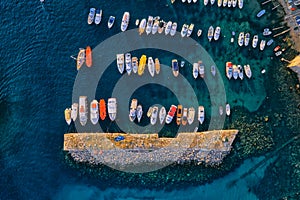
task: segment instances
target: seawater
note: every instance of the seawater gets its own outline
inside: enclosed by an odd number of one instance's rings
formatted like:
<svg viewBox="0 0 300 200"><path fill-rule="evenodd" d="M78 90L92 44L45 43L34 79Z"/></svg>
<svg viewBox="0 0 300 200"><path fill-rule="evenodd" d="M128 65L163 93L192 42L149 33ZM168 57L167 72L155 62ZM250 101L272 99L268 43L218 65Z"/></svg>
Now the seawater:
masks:
<svg viewBox="0 0 300 200"><path fill-rule="evenodd" d="M173 6L167 1L79 1L45 1L44 5L37 0L23 1L1 1L2 19L0 32L1 38L1 47L0 98L1 116L0 121L1 191L1 199L41 199L56 198L65 186L80 185L84 187L107 188L109 184L111 189L117 191L113 183L102 182L99 178L95 179L81 171L75 170L66 165L64 155L62 151L63 134L69 130L65 123L63 112L65 108L71 105L73 84L77 73L74 60L70 59L70 55L76 55L79 48L89 45L93 48L104 40L120 31L120 22L124 11L128 11L132 14L129 29L135 28L135 19L147 18L148 15L159 16L166 21L170 20L178 23L180 30L183 23L195 23L195 33L199 27L203 30L203 34L199 40L193 32L193 38L201 44L208 52L215 62L224 80L228 101L233 107L237 105L244 106L252 111L258 108L265 95L263 80L268 77L259 74L262 68L269 68L270 47L263 52L249 48L239 48L237 43L229 44L231 31L241 31L261 34L267 21L257 20L254 15L259 9L254 2L245 1L244 10L213 7L204 7L201 1L196 4L187 5L177 1ZM135 95L145 106L160 103L161 99L157 94L162 90L166 92L164 97L165 105L178 104L177 99L169 92L160 86L150 85L136 91ZM235 81L227 81L224 75L224 67L227 60L242 64L247 63L251 65L254 76L253 80ZM87 26L87 15L90 7L100 7L103 11L103 18L100 26ZM200 80L194 81L190 75L188 79L195 89L201 87L201 92L197 90L197 94L206 107L210 107L209 95L204 83ZM148 53L160 58L161 62L169 66L173 58L182 59L182 58L152 50L134 52L138 55ZM219 41L209 43L206 36L209 25L222 27L222 35ZM116 15L116 22L112 30L108 30L106 25L109 15ZM182 73L186 75L191 74L191 64L187 63ZM103 98L108 98L110 87L102 84L104 92ZM128 182L126 186L135 187L134 183ZM174 136L161 132L162 136ZM183 199L187 191L183 190ZM208 125L201 127L204 131ZM150 100L147 96L154 96ZM116 76L111 78L116 81ZM116 72L116 68L110 68ZM189 66L189 72L185 71ZM98 199L96 193L94 199Z"/></svg>

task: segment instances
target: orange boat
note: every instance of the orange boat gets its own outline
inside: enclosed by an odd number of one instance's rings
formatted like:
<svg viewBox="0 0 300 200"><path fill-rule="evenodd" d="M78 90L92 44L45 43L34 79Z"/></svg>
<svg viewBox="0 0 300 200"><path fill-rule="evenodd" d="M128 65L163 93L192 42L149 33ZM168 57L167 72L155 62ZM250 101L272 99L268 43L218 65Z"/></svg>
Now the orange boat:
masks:
<svg viewBox="0 0 300 200"><path fill-rule="evenodd" d="M92 65L92 50L90 46L87 46L86 49L86 61L85 59L87 67L91 67Z"/></svg>
<svg viewBox="0 0 300 200"><path fill-rule="evenodd" d="M100 119L103 120L106 118L106 104L104 99L100 99L99 106Z"/></svg>
<svg viewBox="0 0 300 200"><path fill-rule="evenodd" d="M177 125L180 125L181 124L182 110L182 105L178 105L177 112L177 120L176 121Z"/></svg>

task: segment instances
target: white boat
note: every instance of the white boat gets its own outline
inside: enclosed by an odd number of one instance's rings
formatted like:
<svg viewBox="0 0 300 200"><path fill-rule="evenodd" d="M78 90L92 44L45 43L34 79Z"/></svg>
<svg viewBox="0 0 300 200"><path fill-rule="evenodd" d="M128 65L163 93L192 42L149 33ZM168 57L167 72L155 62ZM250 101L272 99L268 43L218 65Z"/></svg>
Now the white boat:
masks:
<svg viewBox="0 0 300 200"><path fill-rule="evenodd" d="M203 106L199 106L198 109L198 122L199 120L200 124L204 124L203 123L205 119L205 114L204 107Z"/></svg>
<svg viewBox="0 0 300 200"><path fill-rule="evenodd" d="M98 123L99 117L99 111L98 102L97 100L93 100L90 104L90 119L93 125L96 125Z"/></svg>
<svg viewBox="0 0 300 200"><path fill-rule="evenodd" d="M222 0L218 0L217 4L219 8L220 7L222 6Z"/></svg>
<svg viewBox="0 0 300 200"><path fill-rule="evenodd" d="M121 31L123 32L127 30L129 23L130 20L130 16L129 12L124 12L121 24Z"/></svg>
<svg viewBox="0 0 300 200"><path fill-rule="evenodd" d="M185 3L186 1L187 0L182 0L182 3Z"/></svg>
<svg viewBox="0 0 300 200"><path fill-rule="evenodd" d="M243 80L244 76L244 74L243 67L240 65L236 66L238 67L238 75L241 80Z"/></svg>
<svg viewBox="0 0 300 200"><path fill-rule="evenodd" d="M228 0L223 0L223 7L226 7L228 2Z"/></svg>
<svg viewBox="0 0 300 200"><path fill-rule="evenodd" d="M128 75L130 75L132 71L131 55L130 53L126 53L125 55L125 59L126 71Z"/></svg>
<svg viewBox="0 0 300 200"><path fill-rule="evenodd" d="M165 31L165 35L168 35L170 33L172 25L172 22L170 21L166 24Z"/></svg>
<svg viewBox="0 0 300 200"><path fill-rule="evenodd" d="M140 21L139 19L136 19L135 24L137 27L139 25Z"/></svg>
<svg viewBox="0 0 300 200"><path fill-rule="evenodd" d="M210 0L211 5L213 5L215 2L215 0Z"/></svg>
<svg viewBox="0 0 300 200"><path fill-rule="evenodd" d="M206 6L208 4L209 0L204 0L204 5Z"/></svg>
<svg viewBox="0 0 300 200"><path fill-rule="evenodd" d="M147 35L151 33L152 28L153 24L153 16L148 16L148 19L146 29L146 33Z"/></svg>
<svg viewBox="0 0 300 200"><path fill-rule="evenodd" d="M202 30L200 28L197 32L197 36L200 37L202 33Z"/></svg>
<svg viewBox="0 0 300 200"><path fill-rule="evenodd" d="M158 28L158 33L160 34L164 31L165 23L163 20L160 20Z"/></svg>
<svg viewBox="0 0 300 200"><path fill-rule="evenodd" d="M186 62L182 60L180 64L180 67L184 67L185 63Z"/></svg>
<svg viewBox="0 0 300 200"><path fill-rule="evenodd" d="M85 96L80 96L79 99L79 119L82 126L85 126L87 122L87 118L88 120L87 115L88 114L87 107L87 97Z"/></svg>
<svg viewBox="0 0 300 200"><path fill-rule="evenodd" d="M194 79L198 79L197 78L199 74L199 68L198 63L193 63L193 75Z"/></svg>
<svg viewBox="0 0 300 200"><path fill-rule="evenodd" d="M88 15L88 19L87 22L89 25L93 23L95 17L96 9L94 8L90 8L90 11Z"/></svg>
<svg viewBox="0 0 300 200"><path fill-rule="evenodd" d="M220 35L221 29L219 26L217 27L216 28L214 34L214 40L218 40Z"/></svg>
<svg viewBox="0 0 300 200"><path fill-rule="evenodd" d="M201 60L199 62L198 60L199 74L201 78L204 78L205 73L205 69L203 64Z"/></svg>
<svg viewBox="0 0 300 200"><path fill-rule="evenodd" d="M177 59L173 59L172 62L172 68L173 74L176 78L179 74L179 68Z"/></svg>
<svg viewBox="0 0 300 200"><path fill-rule="evenodd" d="M71 108L66 108L64 112L65 118L66 123L69 125L70 125L72 121L71 116L71 111L72 113Z"/></svg>
<svg viewBox="0 0 300 200"><path fill-rule="evenodd" d="M266 36L273 34L272 33L269 28L265 28L263 32L263 35Z"/></svg>
<svg viewBox="0 0 300 200"><path fill-rule="evenodd" d="M170 124L172 121L176 112L177 108L177 106L173 105L171 105L171 106L166 117L166 121L165 119L166 124Z"/></svg>
<svg viewBox="0 0 300 200"><path fill-rule="evenodd" d="M212 39L214 34L214 30L213 26L210 26L208 30L208 37L209 43Z"/></svg>
<svg viewBox="0 0 300 200"><path fill-rule="evenodd" d="M248 46L250 39L250 35L251 34L247 33L245 35L244 41L244 45L247 46Z"/></svg>
<svg viewBox="0 0 300 200"><path fill-rule="evenodd" d="M230 7L231 7L232 3L232 0L228 0L227 6Z"/></svg>
<svg viewBox="0 0 300 200"><path fill-rule="evenodd" d="M148 70L151 76L154 77L155 71L155 67L154 62L152 57L148 57L148 65L147 63L148 67Z"/></svg>
<svg viewBox="0 0 300 200"><path fill-rule="evenodd" d="M260 50L263 51L265 47L266 41L265 40L261 40L260 45Z"/></svg>
<svg viewBox="0 0 300 200"><path fill-rule="evenodd" d="M187 124L188 110L187 108L183 108L183 113L181 121L182 125L186 125Z"/></svg>
<svg viewBox="0 0 300 200"><path fill-rule="evenodd" d="M229 80L232 78L233 72L232 66L232 62L226 62L226 75Z"/></svg>
<svg viewBox="0 0 300 200"><path fill-rule="evenodd" d="M226 115L229 116L230 116L230 111L231 113L230 106L227 102L226 107Z"/></svg>
<svg viewBox="0 0 300 200"><path fill-rule="evenodd" d="M240 32L238 39L238 44L239 46L243 46L244 42L244 32Z"/></svg>
<svg viewBox="0 0 300 200"><path fill-rule="evenodd" d="M249 64L245 65L244 64L244 69L246 76L250 79L252 75L252 72Z"/></svg>
<svg viewBox="0 0 300 200"><path fill-rule="evenodd" d="M191 125L193 123L195 116L195 109L192 107L191 106L188 110L188 115L187 120L189 125Z"/></svg>
<svg viewBox="0 0 300 200"><path fill-rule="evenodd" d="M193 1L191 0L187 0L188 3L191 3Z"/></svg>
<svg viewBox="0 0 300 200"><path fill-rule="evenodd" d="M110 30L113 26L115 21L115 16L110 16L108 22L108 27Z"/></svg>
<svg viewBox="0 0 300 200"><path fill-rule="evenodd" d="M238 0L238 5L241 10L243 7L243 0Z"/></svg>
<svg viewBox="0 0 300 200"><path fill-rule="evenodd" d="M138 122L140 122L141 119L143 114L142 106L140 105L138 105L137 108L136 113Z"/></svg>
<svg viewBox="0 0 300 200"><path fill-rule="evenodd" d="M156 106L154 106L152 112L150 122L152 125L155 125L157 120L158 112L158 107Z"/></svg>
<svg viewBox="0 0 300 200"><path fill-rule="evenodd" d="M166 115L166 111L165 107L163 107L160 109L159 116L160 124L164 124L163 123L165 120Z"/></svg>
<svg viewBox="0 0 300 200"><path fill-rule="evenodd" d="M137 114L136 110L137 112L137 106L138 102L137 99L132 99L130 107L129 116L130 121L133 122L136 118Z"/></svg>
<svg viewBox="0 0 300 200"><path fill-rule="evenodd" d="M219 114L222 115L223 115L223 107L221 106L219 106Z"/></svg>
<svg viewBox="0 0 300 200"><path fill-rule="evenodd" d="M181 32L181 37L185 37L187 34L188 29L188 25L186 24L185 23L182 27Z"/></svg>
<svg viewBox="0 0 300 200"><path fill-rule="evenodd" d="M175 21L172 25L170 32L170 35L173 36L176 34L177 27L177 23Z"/></svg>
<svg viewBox="0 0 300 200"><path fill-rule="evenodd" d="M254 35L252 42L252 47L255 48L257 47L258 39L258 35Z"/></svg>
<svg viewBox="0 0 300 200"><path fill-rule="evenodd" d="M117 54L117 65L118 69L121 74L124 72L124 54Z"/></svg>
<svg viewBox="0 0 300 200"><path fill-rule="evenodd" d="M138 58L136 57L132 57L132 64L131 62L132 66L132 71L135 73L137 73L138 69Z"/></svg>
<svg viewBox="0 0 300 200"><path fill-rule="evenodd" d="M159 20L155 20L152 28L152 34L158 33L157 32L158 30Z"/></svg>
<svg viewBox="0 0 300 200"><path fill-rule="evenodd" d="M198 0L193 0L193 3L196 3L197 1Z"/></svg>
<svg viewBox="0 0 300 200"><path fill-rule="evenodd" d="M190 24L187 31L187 35L185 36L189 37L190 37L190 36L192 33L194 28L194 24Z"/></svg>
<svg viewBox="0 0 300 200"><path fill-rule="evenodd" d="M146 24L147 24L146 19L142 19L139 25L139 35L143 34L145 30Z"/></svg>
<svg viewBox="0 0 300 200"><path fill-rule="evenodd" d="M102 19L102 10L98 9L96 11L95 19L95 23L96 25L100 24L100 23Z"/></svg>
<svg viewBox="0 0 300 200"><path fill-rule="evenodd" d="M212 65L211 68L211 72L214 77L216 74L216 69L215 65Z"/></svg>
<svg viewBox="0 0 300 200"><path fill-rule="evenodd" d="M235 65L233 65L232 69L233 67L233 78L236 79L237 79L239 75L238 76L239 72L238 67Z"/></svg>
<svg viewBox="0 0 300 200"><path fill-rule="evenodd" d="M117 109L117 102L116 98L110 98L108 99L107 108L109 117L111 121L114 121L116 119Z"/></svg>
<svg viewBox="0 0 300 200"><path fill-rule="evenodd" d="M77 118L78 114L78 103L73 103L71 109L72 107L71 112L71 118L74 122Z"/></svg>
<svg viewBox="0 0 300 200"><path fill-rule="evenodd" d="M237 4L237 0L232 0L232 7L234 7L235 8Z"/></svg>

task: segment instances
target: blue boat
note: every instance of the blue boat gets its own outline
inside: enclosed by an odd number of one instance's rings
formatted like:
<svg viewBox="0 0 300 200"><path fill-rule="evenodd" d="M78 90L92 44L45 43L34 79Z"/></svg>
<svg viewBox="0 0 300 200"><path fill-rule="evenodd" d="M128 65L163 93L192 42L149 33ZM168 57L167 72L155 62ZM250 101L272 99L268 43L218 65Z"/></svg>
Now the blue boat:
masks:
<svg viewBox="0 0 300 200"><path fill-rule="evenodd" d="M173 59L172 62L172 68L173 74L176 78L178 76L179 72L179 68L177 59Z"/></svg>
<svg viewBox="0 0 300 200"><path fill-rule="evenodd" d="M123 136L118 136L114 139L116 142L124 140L126 138Z"/></svg>
<svg viewBox="0 0 300 200"><path fill-rule="evenodd" d="M265 14L266 10L264 9L260 11L257 15L258 19L259 18Z"/></svg>

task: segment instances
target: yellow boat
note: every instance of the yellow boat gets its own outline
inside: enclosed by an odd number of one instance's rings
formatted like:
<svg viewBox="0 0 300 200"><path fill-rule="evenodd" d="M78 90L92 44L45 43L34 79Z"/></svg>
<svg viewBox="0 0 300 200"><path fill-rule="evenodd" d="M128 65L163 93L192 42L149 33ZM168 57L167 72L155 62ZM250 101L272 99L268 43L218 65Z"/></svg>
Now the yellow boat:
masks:
<svg viewBox="0 0 300 200"><path fill-rule="evenodd" d="M72 124L71 123L71 109L70 108L66 108L64 112L65 115L65 119L68 125Z"/></svg>
<svg viewBox="0 0 300 200"><path fill-rule="evenodd" d="M160 70L160 63L158 58L156 58L155 61L155 68L156 74L159 74Z"/></svg>
<svg viewBox="0 0 300 200"><path fill-rule="evenodd" d="M142 55L139 62L138 71L138 75L140 75L141 76L144 72L147 58L146 55Z"/></svg>
<svg viewBox="0 0 300 200"><path fill-rule="evenodd" d="M85 49L83 49L81 48L79 52L76 60L77 62L77 70L79 70L83 64L85 60Z"/></svg>

